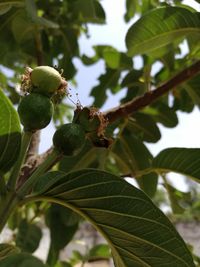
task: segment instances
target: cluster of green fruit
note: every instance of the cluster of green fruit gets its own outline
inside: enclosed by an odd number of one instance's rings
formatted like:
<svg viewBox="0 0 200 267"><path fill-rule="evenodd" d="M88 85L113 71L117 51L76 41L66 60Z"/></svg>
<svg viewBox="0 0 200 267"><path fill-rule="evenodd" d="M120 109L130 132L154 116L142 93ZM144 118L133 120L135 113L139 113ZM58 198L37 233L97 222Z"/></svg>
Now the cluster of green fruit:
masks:
<svg viewBox="0 0 200 267"><path fill-rule="evenodd" d="M53 107L52 98L56 95L62 95L67 86L67 82L65 80L57 70L48 66L40 66L33 69L28 68L26 73L23 77L22 82L22 90L26 93L19 104L18 111L25 132L33 132L45 128L50 123L53 113ZM102 114L96 108L86 108L77 107L72 123L62 125L55 133L53 137L53 143L55 148L64 155L72 156L78 153L84 144L86 138L90 139L95 146L99 146L108 147L110 144L109 140L104 137L104 131L107 124Z"/></svg>
<svg viewBox="0 0 200 267"><path fill-rule="evenodd" d="M48 66L40 66L33 69L28 69L28 72L24 76L22 82L23 90L27 93L21 100L19 104L18 111L21 122L24 127L24 132L34 132L41 129L45 128L50 122L53 114L53 108L52 97L60 91L66 89L67 83L56 69ZM53 141L55 148L65 155L72 155L76 154L85 141L85 132L79 124L72 123L68 123L61 126L55 133L53 137Z"/></svg>
<svg viewBox="0 0 200 267"><path fill-rule="evenodd" d="M22 99L19 105L18 110L21 122L24 127L24 131L31 131L33 132L37 130L45 128L50 122L52 117L53 111L53 104L51 98L59 89L62 85L63 79L60 74L57 70L51 67L47 66L40 66L33 69L28 68L26 74L23 76L22 85L23 90L27 93Z"/></svg>

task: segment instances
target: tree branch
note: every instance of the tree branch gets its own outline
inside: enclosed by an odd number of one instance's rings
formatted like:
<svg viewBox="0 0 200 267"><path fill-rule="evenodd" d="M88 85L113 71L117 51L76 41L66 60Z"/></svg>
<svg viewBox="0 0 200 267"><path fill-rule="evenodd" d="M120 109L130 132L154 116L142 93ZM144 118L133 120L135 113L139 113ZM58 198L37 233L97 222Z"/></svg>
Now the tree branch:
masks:
<svg viewBox="0 0 200 267"><path fill-rule="evenodd" d="M53 151L53 147L52 147L47 150L47 151L40 155L35 154L37 153L31 154L29 154L28 159L24 165L23 166L21 170L20 176L18 180L17 185L16 187L19 188L25 183L33 172L37 169L39 165L41 165L52 152Z"/></svg>
<svg viewBox="0 0 200 267"><path fill-rule="evenodd" d="M145 107L150 104L169 91L175 87L197 75L200 71L200 61L197 61L197 62L185 69L180 72L175 76L165 83L160 86L156 89L149 92L146 92L144 95L117 107L105 113L104 114L105 118L108 119L109 123L111 123L120 118L127 117L131 115L134 112Z"/></svg>

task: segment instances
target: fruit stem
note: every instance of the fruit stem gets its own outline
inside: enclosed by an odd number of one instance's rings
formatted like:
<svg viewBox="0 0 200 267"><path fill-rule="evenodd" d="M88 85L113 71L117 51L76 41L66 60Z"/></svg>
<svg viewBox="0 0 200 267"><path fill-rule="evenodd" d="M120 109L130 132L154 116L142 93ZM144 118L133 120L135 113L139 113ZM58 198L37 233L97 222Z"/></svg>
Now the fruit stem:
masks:
<svg viewBox="0 0 200 267"><path fill-rule="evenodd" d="M43 173L44 173L56 163L59 161L62 156L62 155L58 150L54 149L53 149L51 153L52 154L49 154L45 161L37 168L29 178L22 186L18 191L17 194L20 198L23 198L26 194L26 193L30 191L35 184Z"/></svg>
<svg viewBox="0 0 200 267"><path fill-rule="evenodd" d="M32 137L33 133L28 131L25 131L23 134L22 139L20 153L18 158L11 172L11 174L8 181L7 185L7 189L10 191L14 191L15 187L20 171L21 167L24 162L24 161L26 154L28 148Z"/></svg>

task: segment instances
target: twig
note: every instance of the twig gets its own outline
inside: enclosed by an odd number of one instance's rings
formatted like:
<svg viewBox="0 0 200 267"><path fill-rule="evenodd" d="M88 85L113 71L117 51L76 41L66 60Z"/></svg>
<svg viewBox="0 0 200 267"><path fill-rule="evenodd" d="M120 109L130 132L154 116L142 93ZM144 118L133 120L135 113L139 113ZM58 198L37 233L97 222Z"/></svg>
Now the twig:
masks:
<svg viewBox="0 0 200 267"><path fill-rule="evenodd" d="M35 155L37 154L31 155L28 158L28 159L25 164L22 168L21 171L20 176L17 183L17 189L19 189L28 179L33 172L37 169L39 165L41 165L52 152L53 151L53 147L52 147L47 150L47 151L40 155Z"/></svg>
<svg viewBox="0 0 200 267"><path fill-rule="evenodd" d="M117 107L105 113L104 114L105 118L111 123L120 118L127 117L131 115L134 112L145 107L150 104L169 91L175 87L190 79L196 75L200 72L200 61L197 61L197 62L185 69L180 72L175 76L165 83L160 86L156 89L149 92L146 92L144 95Z"/></svg>
<svg viewBox="0 0 200 267"><path fill-rule="evenodd" d="M32 139L27 153L26 162L29 158L30 157L31 157L36 154L38 153L40 140L40 131L37 131L33 134Z"/></svg>

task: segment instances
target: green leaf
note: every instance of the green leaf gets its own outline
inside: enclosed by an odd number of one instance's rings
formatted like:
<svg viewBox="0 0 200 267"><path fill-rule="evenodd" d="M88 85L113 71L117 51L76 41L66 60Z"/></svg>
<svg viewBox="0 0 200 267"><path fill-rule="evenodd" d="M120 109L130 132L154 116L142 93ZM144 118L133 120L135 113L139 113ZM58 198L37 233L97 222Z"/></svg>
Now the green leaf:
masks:
<svg viewBox="0 0 200 267"><path fill-rule="evenodd" d="M141 139L147 142L156 143L161 137L160 131L152 117L143 113L138 113L140 112L136 113L131 117L130 116L129 121L127 127L127 128Z"/></svg>
<svg viewBox="0 0 200 267"><path fill-rule="evenodd" d="M80 153L78 155L70 157L63 157L59 164L59 170L60 170L66 173L73 170L78 170L83 168L87 168L95 161L97 156L97 152L98 148L93 147L91 143L87 141L84 146Z"/></svg>
<svg viewBox="0 0 200 267"><path fill-rule="evenodd" d="M4 5L0 4L0 15L2 15L6 13L11 9L11 5L9 4L2 4Z"/></svg>
<svg viewBox="0 0 200 267"><path fill-rule="evenodd" d="M196 76L183 85L184 88L193 101L196 105L200 106L200 94L199 89L200 75L198 75Z"/></svg>
<svg viewBox="0 0 200 267"><path fill-rule="evenodd" d="M116 161L120 160L119 164L121 162L129 168L129 171L136 180L142 190L146 193L151 197L153 197L156 191L157 187L158 178L156 174L154 173L142 174L142 171L149 168L151 165L152 158L153 158L151 154L147 148L142 142L142 141L137 138L130 131L123 134L120 139L118 139L113 149L114 155Z"/></svg>
<svg viewBox="0 0 200 267"><path fill-rule="evenodd" d="M126 43L128 50L128 55L133 56L137 54L144 54L159 48L175 41L178 39L186 37L189 34L200 34L200 21L199 17L197 13L193 13L186 9L178 7L165 7L163 8L157 8L147 13L143 16L134 24L130 28L126 36Z"/></svg>
<svg viewBox="0 0 200 267"><path fill-rule="evenodd" d="M50 246L48 257L48 261L47 261L50 266L53 266L56 262L58 258L59 254L59 251L62 249L70 242L78 228L79 221L80 217L75 213L71 210L55 204L52 204L50 208L48 210L46 214L46 223L50 230L51 241Z"/></svg>
<svg viewBox="0 0 200 267"><path fill-rule="evenodd" d="M118 91L118 82L120 75L121 71L117 69L107 69L106 73L101 75L99 78L99 85L95 86L92 90L90 95L94 97L95 99L94 103L92 104L96 107L101 107L104 103L105 102L107 97L106 94L107 89L111 89L113 93L114 92Z"/></svg>
<svg viewBox="0 0 200 267"><path fill-rule="evenodd" d="M21 141L21 132L19 118L17 113L9 99L5 96L2 90L0 88L0 143L0 171L4 173L5 172L6 172L12 167L16 160L19 153Z"/></svg>
<svg viewBox="0 0 200 267"><path fill-rule="evenodd" d="M45 18L41 17L38 16L37 11L36 5L34 1L35 0L27 0L25 1L26 3L26 9L33 23L34 22L36 24L40 25L38 26L43 26L47 28L51 28L58 29L59 27L60 26L56 23L49 20Z"/></svg>
<svg viewBox="0 0 200 267"><path fill-rule="evenodd" d="M90 65L96 63L100 58L104 59L106 64L108 68L113 69L122 69L120 70L127 69L132 69L133 65L133 63L132 59L122 52L120 52L116 49L111 46L101 45L96 45L98 46L93 46L94 52L95 50L95 55L91 57L89 57L85 55L82 56L82 60L85 65Z"/></svg>
<svg viewBox="0 0 200 267"><path fill-rule="evenodd" d="M156 102L158 103L151 105L153 106L148 107L143 110L144 113L151 115L152 118L157 122L162 123L165 127L172 128L178 125L178 118L175 111L166 104L162 102Z"/></svg>
<svg viewBox="0 0 200 267"><path fill-rule="evenodd" d="M106 63L109 68L114 69L120 69L118 68L124 69L128 68L128 69L132 68L133 64L132 59L125 54L126 53L121 53L117 51L117 50L112 47L107 46L103 51L103 58L104 58Z"/></svg>
<svg viewBox="0 0 200 267"><path fill-rule="evenodd" d="M83 0L85 1L79 0L75 0L73 6L74 4L73 14L75 14L79 20L84 22L101 23L105 23L105 14L104 10L101 5L97 0Z"/></svg>
<svg viewBox="0 0 200 267"><path fill-rule="evenodd" d="M126 0L126 12L124 16L125 21L128 22L129 22L132 17L134 17L135 14L138 8L138 4L139 5L138 1L134 0Z"/></svg>
<svg viewBox="0 0 200 267"><path fill-rule="evenodd" d="M165 182L164 185L167 191L169 197L171 208L174 214L181 214L183 213L185 209L184 208L181 204L182 202L184 205L184 202L192 201L192 197L191 192L183 192L178 190L168 183Z"/></svg>
<svg viewBox="0 0 200 267"><path fill-rule="evenodd" d="M52 201L70 208L89 220L106 239L111 247L116 267L150 266L159 267L163 266L168 267L176 266L177 267L195 267L191 255L184 242L168 219L153 203L143 192L116 176L106 172L90 169L80 171L71 173L55 180L55 183L50 185L43 190L40 195L34 197L33 199Z"/></svg>
<svg viewBox="0 0 200 267"><path fill-rule="evenodd" d="M65 56L59 61L59 67L65 69L63 70L67 70L64 73L65 78L67 79L71 79L75 76L77 69L76 69L74 64L73 63L72 58L67 55L63 55Z"/></svg>
<svg viewBox="0 0 200 267"><path fill-rule="evenodd" d="M10 0L6 0L8 1L2 1L4 2L0 3L0 15L2 15L8 12L13 6L18 7L23 7L24 5L24 1L22 0L14 0L16 1Z"/></svg>
<svg viewBox="0 0 200 267"><path fill-rule="evenodd" d="M25 252L33 253L38 247L41 239L42 235L41 229L37 226L33 224L28 223L26 220L22 220L19 226L18 232L16 238L16 245L20 248Z"/></svg>
<svg viewBox="0 0 200 267"><path fill-rule="evenodd" d="M33 192L35 192L39 193L43 191L44 189L45 191L47 187L48 188L53 184L57 181L55 180L60 180L60 178L65 176L66 174L66 173L59 171L60 172L55 172L51 171L53 172L49 172L41 176L41 177L34 187L33 190Z"/></svg>
<svg viewBox="0 0 200 267"><path fill-rule="evenodd" d="M121 87L127 87L128 89L128 91L125 97L126 98L123 98L121 102L124 103L125 103L134 99L135 98L144 94L146 90L146 87L144 81L142 81L143 72L141 70L137 70L133 69L125 76L121 83Z"/></svg>
<svg viewBox="0 0 200 267"><path fill-rule="evenodd" d="M5 244L3 243L1 244L0 245L0 261L5 258L8 257L13 254L19 253L20 249L15 246L9 244Z"/></svg>
<svg viewBox="0 0 200 267"><path fill-rule="evenodd" d="M109 259L111 257L111 253L110 248L107 244L99 244L95 246L90 249L87 261L92 261L90 260L94 261L100 259Z"/></svg>
<svg viewBox="0 0 200 267"><path fill-rule="evenodd" d="M17 13L17 14L13 19L11 25L12 32L16 41L19 43L23 43L25 40L29 40L33 38L33 35L35 30L35 26L33 22L30 19L23 9L22 11Z"/></svg>
<svg viewBox="0 0 200 267"><path fill-rule="evenodd" d="M109 68L115 69L119 67L120 63L120 54L116 49L112 48L107 48L109 49L105 49L103 53L104 58Z"/></svg>
<svg viewBox="0 0 200 267"><path fill-rule="evenodd" d="M182 87L178 88L179 89L175 91L173 103L173 108L176 112L178 110L189 113L193 111L194 105L194 103L191 97L191 93L189 96L188 91L188 90L186 91L184 87L186 86L184 84ZM196 103L196 100L195 101Z"/></svg>
<svg viewBox="0 0 200 267"><path fill-rule="evenodd" d="M19 253L10 256L0 261L0 267L49 267L41 262L43 261L41 261L35 257L29 254L25 253Z"/></svg>
<svg viewBox="0 0 200 267"><path fill-rule="evenodd" d="M200 180L200 149L192 148L169 148L160 152L154 159L152 163L152 164L153 169L155 169L160 172L176 172L182 174L191 178L197 181L198 183Z"/></svg>

